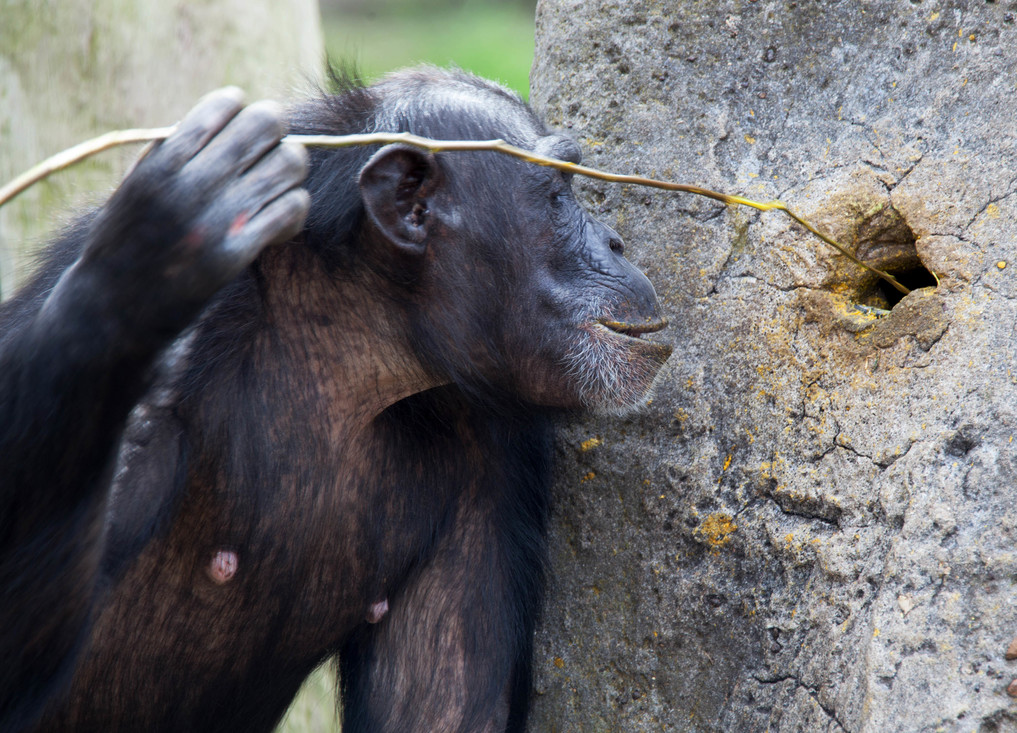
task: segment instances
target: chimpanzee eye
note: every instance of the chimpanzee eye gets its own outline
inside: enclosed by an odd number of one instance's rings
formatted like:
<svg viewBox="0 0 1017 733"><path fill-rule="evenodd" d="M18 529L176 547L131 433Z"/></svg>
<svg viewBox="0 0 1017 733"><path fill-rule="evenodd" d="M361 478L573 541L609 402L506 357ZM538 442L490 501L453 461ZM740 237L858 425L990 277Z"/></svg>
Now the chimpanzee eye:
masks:
<svg viewBox="0 0 1017 733"><path fill-rule="evenodd" d="M568 201L571 196L571 187L572 175L567 173L562 172L560 179L553 182L552 186L551 201L552 205L557 208L562 206Z"/></svg>

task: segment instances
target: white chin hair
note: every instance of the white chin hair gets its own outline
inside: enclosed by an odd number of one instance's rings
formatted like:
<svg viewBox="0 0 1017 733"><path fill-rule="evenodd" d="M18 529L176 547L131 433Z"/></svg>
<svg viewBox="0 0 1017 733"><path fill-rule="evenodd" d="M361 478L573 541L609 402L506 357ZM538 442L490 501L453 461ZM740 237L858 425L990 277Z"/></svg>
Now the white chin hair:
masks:
<svg viewBox="0 0 1017 733"><path fill-rule="evenodd" d="M652 393L654 385L661 371L662 363L644 354L639 353L627 344L624 337L619 337L598 324L581 327L579 337L563 359L567 373L585 408L595 413L619 416L629 414L646 405Z"/></svg>

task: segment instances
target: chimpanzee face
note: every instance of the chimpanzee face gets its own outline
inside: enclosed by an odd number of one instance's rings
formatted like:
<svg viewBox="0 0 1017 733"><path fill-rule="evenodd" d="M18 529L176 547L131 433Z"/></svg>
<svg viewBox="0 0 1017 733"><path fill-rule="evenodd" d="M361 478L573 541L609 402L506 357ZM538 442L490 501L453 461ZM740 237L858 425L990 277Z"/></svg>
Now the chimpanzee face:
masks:
<svg viewBox="0 0 1017 733"><path fill-rule="evenodd" d="M361 188L369 221L393 245L393 256L413 261L412 333L426 363L459 383L488 385L540 406L620 411L642 403L672 348L641 337L665 327L651 283L623 257L623 244L615 232L589 215L574 199L569 175L488 152L442 154L437 158L407 147L390 146L376 154L361 173ZM540 134L527 141L536 152L579 163L579 146L566 136Z"/></svg>
<svg viewBox="0 0 1017 733"><path fill-rule="evenodd" d="M534 403L566 407L579 406L601 410L624 410L642 402L671 351L669 346L645 340L642 335L663 329L667 322L660 314L654 289L646 277L625 259L623 242L614 231L591 216L574 198L570 176L557 170L529 165L519 171L520 204L512 244L517 262L524 263L513 284L512 308L503 312L506 359L516 376L515 389ZM582 158L576 142L559 134L540 137L532 148L539 153L579 164Z"/></svg>

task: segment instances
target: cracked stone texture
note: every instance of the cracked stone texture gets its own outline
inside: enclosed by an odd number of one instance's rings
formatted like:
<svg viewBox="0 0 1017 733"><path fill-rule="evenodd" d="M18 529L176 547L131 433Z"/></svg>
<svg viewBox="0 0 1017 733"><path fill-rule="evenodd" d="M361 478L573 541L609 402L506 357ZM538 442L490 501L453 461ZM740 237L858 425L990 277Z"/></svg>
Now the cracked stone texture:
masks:
<svg viewBox="0 0 1017 733"><path fill-rule="evenodd" d="M866 258L900 273L922 265L939 275L939 288L913 291L882 318L852 305L889 306L874 279L778 214L725 209L711 200L589 180L576 180L580 198L627 239L629 256L652 278L673 326L664 334L676 347L651 406L633 418L588 418L565 426L559 439L550 605L537 638L535 731L1017 731L1017 702L1005 693L1017 666L1003 656L1017 633L1017 248L1017 2L850 2L541 0L531 101L552 125L573 131L592 166L692 183L761 200L779 198Z"/></svg>

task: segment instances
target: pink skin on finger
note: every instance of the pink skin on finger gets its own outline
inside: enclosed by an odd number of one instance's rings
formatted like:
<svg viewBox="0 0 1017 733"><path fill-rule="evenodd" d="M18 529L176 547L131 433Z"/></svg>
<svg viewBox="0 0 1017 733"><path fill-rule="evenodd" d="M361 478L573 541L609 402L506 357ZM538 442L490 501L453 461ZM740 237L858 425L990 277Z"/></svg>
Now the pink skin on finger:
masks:
<svg viewBox="0 0 1017 733"><path fill-rule="evenodd" d="M229 229L229 235L236 235L241 231L250 219L249 215L245 212L237 216L232 223Z"/></svg>

